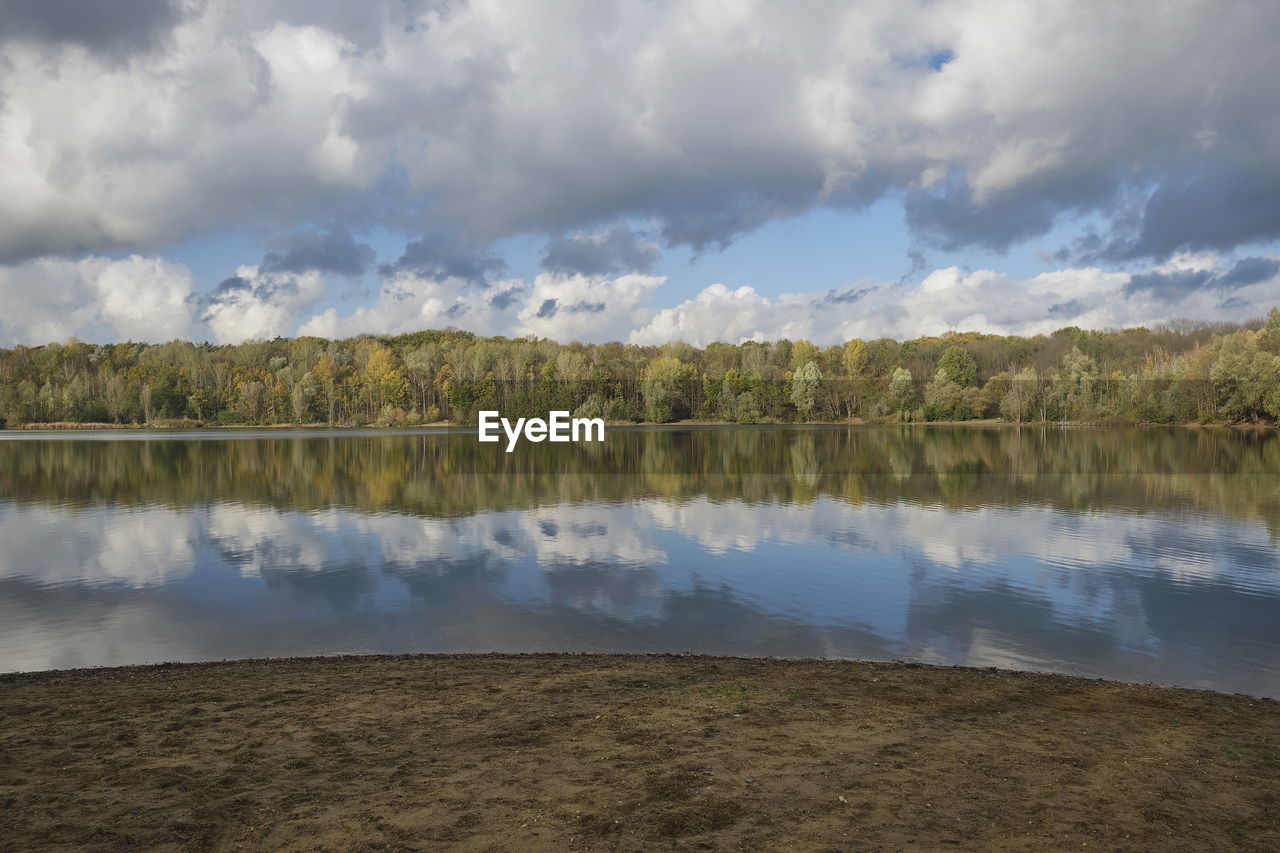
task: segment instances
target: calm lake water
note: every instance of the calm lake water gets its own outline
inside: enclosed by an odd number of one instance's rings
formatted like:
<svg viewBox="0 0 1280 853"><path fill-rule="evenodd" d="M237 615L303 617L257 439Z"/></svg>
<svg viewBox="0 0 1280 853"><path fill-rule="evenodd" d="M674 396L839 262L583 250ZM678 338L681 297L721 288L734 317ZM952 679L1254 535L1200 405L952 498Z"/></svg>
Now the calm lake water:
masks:
<svg viewBox="0 0 1280 853"><path fill-rule="evenodd" d="M8 671L151 662L338 653L430 651L653 651L893 659L1044 670L1280 696L1280 437L1216 430L1069 428L767 428L611 430L602 445L520 445L512 455L462 432L0 434L0 669Z"/></svg>

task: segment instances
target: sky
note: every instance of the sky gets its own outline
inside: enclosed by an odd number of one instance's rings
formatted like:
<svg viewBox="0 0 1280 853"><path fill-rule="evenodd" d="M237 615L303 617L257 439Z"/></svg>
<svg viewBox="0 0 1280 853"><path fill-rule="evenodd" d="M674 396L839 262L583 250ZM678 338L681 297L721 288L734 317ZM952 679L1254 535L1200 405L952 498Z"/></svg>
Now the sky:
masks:
<svg viewBox="0 0 1280 853"><path fill-rule="evenodd" d="M636 0L628 1L303 0L0 0L0 345L183 338L221 343L306 334L341 337L455 327L482 334L644 344L809 338L817 343L966 331L1032 335L1071 325L1102 329L1183 320L1250 321L1280 302L1280 85L1280 7L1268 2L1117 2Z"/></svg>

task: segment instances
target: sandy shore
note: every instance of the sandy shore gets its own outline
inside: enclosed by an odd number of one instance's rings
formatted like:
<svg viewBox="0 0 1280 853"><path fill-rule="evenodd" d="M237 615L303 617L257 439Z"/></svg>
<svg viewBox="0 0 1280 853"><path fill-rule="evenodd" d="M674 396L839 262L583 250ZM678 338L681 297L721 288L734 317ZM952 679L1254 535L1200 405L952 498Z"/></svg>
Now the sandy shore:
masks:
<svg viewBox="0 0 1280 853"><path fill-rule="evenodd" d="M1280 850L1280 703L1246 697L1029 674L913 665L673 657L547 655L354 657L161 666L0 676L0 849L173 850L532 850L743 849Z"/></svg>

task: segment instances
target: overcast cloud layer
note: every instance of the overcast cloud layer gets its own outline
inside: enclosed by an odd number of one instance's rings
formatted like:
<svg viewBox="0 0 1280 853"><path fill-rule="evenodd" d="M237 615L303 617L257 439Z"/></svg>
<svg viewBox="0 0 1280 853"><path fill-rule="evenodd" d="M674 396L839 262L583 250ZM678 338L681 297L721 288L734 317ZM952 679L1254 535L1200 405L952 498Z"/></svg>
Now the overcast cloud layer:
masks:
<svg viewBox="0 0 1280 853"><path fill-rule="evenodd" d="M1280 300L1274 244L1280 237L1280 67L1273 43L1280 12L1269 3L736 2L214 2L143 0L117 4L0 0L0 343L39 343L73 334L92 339L206 337L222 341L301 332L342 335L454 325L479 332L638 341L909 335L955 327L1018 332L1192 318L1247 319ZM825 206L857 210L886 195L899 199L919 250L1010 249L1072 224L1071 236L1046 254L1046 272L1020 281L991 270L924 269L904 283L863 282L832 292L804 292L801 262L795 292L764 296L733 282L713 283L691 298L663 298L662 253L676 247L712 253L768 222ZM234 229L260 234L262 257L228 259L221 282L196 283L189 269L165 258L172 245ZM541 275L512 279L494 243L519 234L545 239ZM363 305L325 305L350 280L373 277ZM367 240L373 230L403 235L403 252L379 260Z"/></svg>

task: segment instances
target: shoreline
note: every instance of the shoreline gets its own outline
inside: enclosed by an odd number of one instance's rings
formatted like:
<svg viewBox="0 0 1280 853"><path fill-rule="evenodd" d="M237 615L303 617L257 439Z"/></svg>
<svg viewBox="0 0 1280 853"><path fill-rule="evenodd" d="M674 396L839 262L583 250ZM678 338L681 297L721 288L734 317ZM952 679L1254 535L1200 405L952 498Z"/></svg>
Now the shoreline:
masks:
<svg viewBox="0 0 1280 853"><path fill-rule="evenodd" d="M806 664L957 672L983 676L989 675L1057 679L1091 685L1146 689L1242 699L1250 702L1271 703L1280 713L1280 696L1274 697L1204 688L1030 669L927 662L909 658L885 660L868 658L794 657L763 655L731 655L691 652L499 652L340 652L329 654L258 657L97 665L55 669L0 671L0 688L11 682L58 680L97 675L135 678L165 671L232 668L247 669L289 664L322 666L329 663L455 662L473 660L501 660L515 662L594 660L643 661L676 664L683 661L697 662L792 665Z"/></svg>
<svg viewBox="0 0 1280 853"><path fill-rule="evenodd" d="M891 662L600 654L429 655L268 659L0 674L0 743L8 760L0 768L0 797L9 819L0 840L21 850L82 845L98 848L413 849L449 844L468 850L513 849L623 850L654 846L695 849L898 849L904 846L1027 849L1273 849L1280 844L1280 703L1269 699L1048 674Z"/></svg>
<svg viewBox="0 0 1280 853"><path fill-rule="evenodd" d="M1190 429L1229 430L1241 432L1271 432L1280 429L1280 424L1246 422L1224 423L1181 422L1173 423L1141 422L1130 423L1091 421L1035 421L1017 422L988 418L962 421L817 421L790 423L741 423L721 421L685 420L661 423L651 422L605 422L608 429L757 428L929 428L936 427L985 429L996 428L1038 428L1057 427L1115 429ZM463 422L442 421L428 424L385 426L376 425L276 424L167 425L72 423L34 423L0 428L0 434L41 433L116 433L149 432L184 434L194 433L303 431L311 433L347 434L352 432L411 433L428 430L444 433L467 433L476 431L476 425Z"/></svg>

